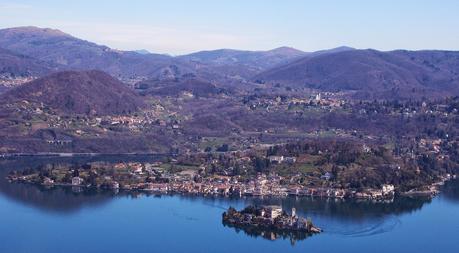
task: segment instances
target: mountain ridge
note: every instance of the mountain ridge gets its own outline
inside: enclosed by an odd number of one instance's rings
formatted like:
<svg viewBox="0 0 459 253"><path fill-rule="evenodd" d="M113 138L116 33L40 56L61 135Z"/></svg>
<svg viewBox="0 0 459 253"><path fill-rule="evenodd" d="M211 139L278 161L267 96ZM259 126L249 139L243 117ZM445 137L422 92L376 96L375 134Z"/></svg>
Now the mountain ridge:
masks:
<svg viewBox="0 0 459 253"><path fill-rule="evenodd" d="M208 50L175 57L161 54L144 54L133 51L121 51L74 37L59 30L29 26L27 27L0 29L0 46L12 54L23 55L31 62L16 61L4 57L0 65L5 73L10 69L25 67L38 65L47 74L56 71L75 70L80 71L96 69L107 73L133 86L137 82L143 80L160 80L174 84L173 80L189 75L214 83L219 83L222 88L243 89L258 82L279 83L291 86L310 88L326 91L347 91L356 93L361 98L412 98L447 96L449 91L452 95L459 94L458 85L459 51L430 50L413 51L405 50L381 51L370 49L356 49L345 46L312 52L306 52L290 47L280 47L263 51L255 51L228 49ZM42 76L41 72L35 76Z"/></svg>
<svg viewBox="0 0 459 253"><path fill-rule="evenodd" d="M459 74L456 67L459 66L459 52L449 51L413 51L401 50L384 52L371 49L364 50L350 50L334 53L318 55L314 57L305 57L291 63L265 71L255 76L254 79L270 82L309 88L313 88L325 91L353 91L359 93L359 96L364 97L371 93L374 98L390 97L395 98L403 98L429 96L429 92L436 96L444 96L448 92L459 95Z"/></svg>

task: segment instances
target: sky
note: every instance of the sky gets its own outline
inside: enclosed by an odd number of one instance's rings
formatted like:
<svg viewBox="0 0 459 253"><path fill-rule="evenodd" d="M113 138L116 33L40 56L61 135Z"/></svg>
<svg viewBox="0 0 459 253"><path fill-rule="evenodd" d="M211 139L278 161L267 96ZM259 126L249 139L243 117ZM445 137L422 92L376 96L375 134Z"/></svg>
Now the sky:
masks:
<svg viewBox="0 0 459 253"><path fill-rule="evenodd" d="M372 48L380 50L408 49L412 50L429 49L459 50L459 0L123 0L83 0L73 1L51 0L0 0L0 28L23 26L35 26L59 29L76 37L123 50L132 50L145 49L155 53L163 53L173 55L185 54L197 51L224 48L252 50L267 50L282 46L290 46L306 51L313 51L343 46L359 48Z"/></svg>

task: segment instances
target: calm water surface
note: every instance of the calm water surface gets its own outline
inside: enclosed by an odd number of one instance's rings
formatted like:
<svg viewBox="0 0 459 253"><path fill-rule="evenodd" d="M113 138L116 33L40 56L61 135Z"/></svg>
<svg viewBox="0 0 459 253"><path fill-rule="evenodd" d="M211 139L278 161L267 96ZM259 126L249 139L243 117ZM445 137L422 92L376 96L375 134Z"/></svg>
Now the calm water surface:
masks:
<svg viewBox="0 0 459 253"><path fill-rule="evenodd" d="M419 199L399 199L392 203L377 203L300 198L270 199L251 199L205 198L177 196L156 196L115 194L110 192L100 193L93 192L75 193L70 189L56 188L49 190L27 185L9 184L3 179L9 170L50 162L53 159L25 158L17 160L0 160L0 253L40 252L52 253L73 252L265 252L430 252L459 253L459 181L454 181L447 184L442 194L431 201ZM299 215L311 217L315 224L323 228L326 232L301 240L293 241L286 237L273 240L221 225L221 213L230 206L241 208L251 203L262 204L280 204L288 210L295 206ZM76 160L81 163L94 158L85 158ZM136 157L129 159L138 160L145 159ZM119 158L103 158L110 160Z"/></svg>

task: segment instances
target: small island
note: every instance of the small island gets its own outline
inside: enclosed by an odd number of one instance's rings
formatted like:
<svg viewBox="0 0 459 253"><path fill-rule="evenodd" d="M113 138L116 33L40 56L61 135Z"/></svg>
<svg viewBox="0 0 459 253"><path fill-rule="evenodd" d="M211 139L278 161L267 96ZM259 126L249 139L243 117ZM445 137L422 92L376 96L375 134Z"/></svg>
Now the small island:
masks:
<svg viewBox="0 0 459 253"><path fill-rule="evenodd" d="M296 216L296 209L292 208L291 215L287 214L280 206L248 206L242 210L238 211L232 207L222 214L223 224L232 227L256 234L263 235L271 235L269 239L273 240L277 239L277 235L287 235L294 239L293 237L303 239L311 235L321 233L321 229L313 225L312 221L308 217L308 219ZM258 231L258 234L253 232Z"/></svg>

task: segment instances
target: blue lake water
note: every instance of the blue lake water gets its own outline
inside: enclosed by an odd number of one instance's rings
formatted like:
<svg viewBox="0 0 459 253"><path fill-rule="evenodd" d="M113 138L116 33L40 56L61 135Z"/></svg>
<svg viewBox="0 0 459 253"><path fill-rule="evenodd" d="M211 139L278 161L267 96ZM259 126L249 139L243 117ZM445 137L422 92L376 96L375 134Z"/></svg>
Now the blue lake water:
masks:
<svg viewBox="0 0 459 253"><path fill-rule="evenodd" d="M128 195L120 193L105 192L101 193L91 192L76 193L68 188L44 189L29 185L10 184L3 179L9 169L29 163L31 160L0 164L0 253L40 252L53 253L69 252L248 252L428 252L459 253L459 181L451 181L445 187L442 194L432 200L414 199L398 199L392 203L378 203L301 198L267 199L254 199L204 198L200 197ZM221 214L230 206L241 208L252 203L259 204L280 204L287 210L295 207L299 215L311 217L316 225L324 229L324 233L296 241L285 238L271 240L221 225Z"/></svg>

